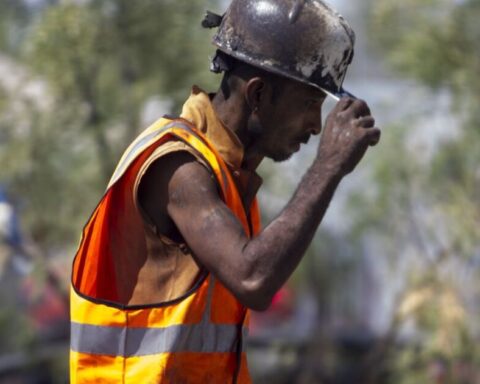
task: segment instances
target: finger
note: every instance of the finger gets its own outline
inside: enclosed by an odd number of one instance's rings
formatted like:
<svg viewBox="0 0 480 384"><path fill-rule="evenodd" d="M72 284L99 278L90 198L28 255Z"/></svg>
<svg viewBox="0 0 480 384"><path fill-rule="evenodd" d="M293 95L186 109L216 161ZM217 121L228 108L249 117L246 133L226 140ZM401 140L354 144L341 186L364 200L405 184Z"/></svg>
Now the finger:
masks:
<svg viewBox="0 0 480 384"><path fill-rule="evenodd" d="M361 117L360 117L355 120L355 124L360 127L367 128L369 128L374 127L375 123L375 119L371 116L363 116Z"/></svg>
<svg viewBox="0 0 480 384"><path fill-rule="evenodd" d="M351 107L354 111L355 118L356 117L360 117L372 115L370 109L368 105L365 101L360 99L355 99L351 105Z"/></svg>
<svg viewBox="0 0 480 384"><path fill-rule="evenodd" d="M365 131L367 134L368 145L370 146L374 146L378 144L380 140L381 136L381 132L379 128L375 127L376 128L372 128Z"/></svg>
<svg viewBox="0 0 480 384"><path fill-rule="evenodd" d="M349 97L342 97L338 103L337 102L336 109L340 112L346 110L350 107L355 100Z"/></svg>

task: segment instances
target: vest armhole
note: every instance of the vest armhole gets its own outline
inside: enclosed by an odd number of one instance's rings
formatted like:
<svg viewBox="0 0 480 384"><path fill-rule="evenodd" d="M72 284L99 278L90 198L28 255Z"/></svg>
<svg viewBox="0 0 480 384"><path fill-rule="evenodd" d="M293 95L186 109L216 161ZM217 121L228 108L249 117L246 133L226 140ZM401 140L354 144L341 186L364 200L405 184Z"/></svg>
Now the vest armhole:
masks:
<svg viewBox="0 0 480 384"><path fill-rule="evenodd" d="M191 147L181 141L170 141L157 148L146 160L136 175L134 185L132 191L132 197L134 206L142 220L146 228L163 242L168 245L176 245L183 250L188 248L185 243L178 243L159 231L153 220L149 216L138 201L138 189L143 177L153 163L162 157L177 152L186 152L192 155L195 159L198 162L206 168L210 174L214 177L212 171L203 158Z"/></svg>

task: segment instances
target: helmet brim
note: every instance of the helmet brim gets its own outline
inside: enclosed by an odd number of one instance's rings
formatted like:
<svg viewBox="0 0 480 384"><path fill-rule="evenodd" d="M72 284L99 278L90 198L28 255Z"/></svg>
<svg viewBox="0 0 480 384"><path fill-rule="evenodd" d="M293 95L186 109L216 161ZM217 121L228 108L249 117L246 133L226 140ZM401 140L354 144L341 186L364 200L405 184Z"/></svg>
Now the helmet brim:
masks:
<svg viewBox="0 0 480 384"><path fill-rule="evenodd" d="M351 93L346 90L342 88L337 92L333 92L329 91L322 87L318 87L329 96L338 102L341 99L345 97L348 97L354 99L359 99Z"/></svg>
<svg viewBox="0 0 480 384"><path fill-rule="evenodd" d="M356 99L358 98L346 90L342 87L338 90L327 90L327 88L302 77L298 74L294 74L283 68L275 67L268 63L268 64L264 62L242 54L241 52L235 51L221 45L221 43L214 40L214 45L216 45L218 50L238 60L271 73L297 81L319 89L338 102L341 98L346 97Z"/></svg>

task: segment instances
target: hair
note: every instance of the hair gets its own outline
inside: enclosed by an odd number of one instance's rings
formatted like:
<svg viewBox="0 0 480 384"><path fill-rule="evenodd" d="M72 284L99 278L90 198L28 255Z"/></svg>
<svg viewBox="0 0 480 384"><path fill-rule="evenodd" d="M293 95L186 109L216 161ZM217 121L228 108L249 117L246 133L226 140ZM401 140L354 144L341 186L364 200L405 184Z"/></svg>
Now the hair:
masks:
<svg viewBox="0 0 480 384"><path fill-rule="evenodd" d="M226 98L228 98L232 92L236 92L242 83L243 82L255 77L260 77L268 83L272 89L272 102L274 102L279 94L281 94L282 88L287 79L275 74L237 59L219 50L217 50L211 64L211 71L217 73L224 73L220 87Z"/></svg>

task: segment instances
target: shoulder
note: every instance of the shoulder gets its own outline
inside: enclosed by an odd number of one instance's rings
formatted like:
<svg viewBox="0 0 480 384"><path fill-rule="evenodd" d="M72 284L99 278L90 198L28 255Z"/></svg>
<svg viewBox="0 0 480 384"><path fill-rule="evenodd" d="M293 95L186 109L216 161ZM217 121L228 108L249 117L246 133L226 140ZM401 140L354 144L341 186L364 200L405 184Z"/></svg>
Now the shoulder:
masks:
<svg viewBox="0 0 480 384"><path fill-rule="evenodd" d="M140 198L154 194L158 199L158 192L166 192L175 190L179 186L186 186L190 184L206 184L210 185L214 182L212 173L208 167L191 153L187 151L175 151L167 154L157 159L150 164L143 174L139 185L138 192L139 199Z"/></svg>
<svg viewBox="0 0 480 384"><path fill-rule="evenodd" d="M149 165L142 177L138 187L137 196L138 201L143 210L147 213L149 217L159 224L161 219L169 216L168 212L169 208L173 206L183 208L187 205L204 204L210 199L219 198L216 182L211 171L192 154L186 151L175 151L167 154L158 158Z"/></svg>

